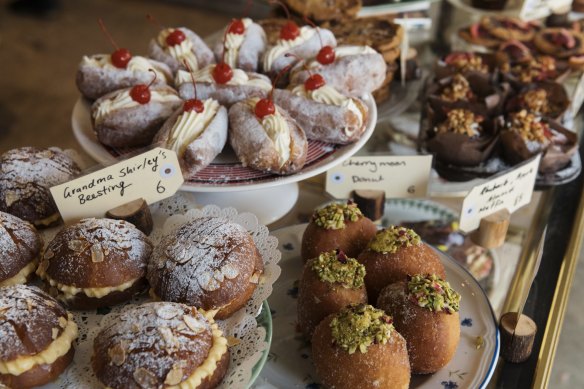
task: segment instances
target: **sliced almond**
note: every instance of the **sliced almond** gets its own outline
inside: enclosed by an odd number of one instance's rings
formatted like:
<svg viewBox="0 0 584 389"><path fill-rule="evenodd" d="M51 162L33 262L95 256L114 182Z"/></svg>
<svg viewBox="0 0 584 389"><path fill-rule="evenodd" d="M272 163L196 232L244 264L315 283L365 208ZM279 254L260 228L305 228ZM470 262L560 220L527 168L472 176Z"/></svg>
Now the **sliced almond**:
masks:
<svg viewBox="0 0 584 389"><path fill-rule="evenodd" d="M92 262L97 263L103 262L104 260L104 255L101 244L97 243L98 244L93 244L91 247L91 254Z"/></svg>
<svg viewBox="0 0 584 389"><path fill-rule="evenodd" d="M26 299L27 308L28 312L31 312L34 306L35 306L34 302L30 299Z"/></svg>
<svg viewBox="0 0 584 389"><path fill-rule="evenodd" d="M117 366L119 366L123 364L126 358L126 346L124 342L121 342L108 349L108 355L112 363L116 365Z"/></svg>
<svg viewBox="0 0 584 389"><path fill-rule="evenodd" d="M164 383L167 385L177 385L182 382L183 378L183 369L179 367L172 367L174 368L170 370L166 376Z"/></svg>
<svg viewBox="0 0 584 389"><path fill-rule="evenodd" d="M255 274L254 272L250 278L249 282L254 284L258 284L260 279L261 273L257 272Z"/></svg>
<svg viewBox="0 0 584 389"><path fill-rule="evenodd" d="M182 313L182 310L179 309L173 306L164 304L157 308L156 311L157 316L161 318L166 320L170 320Z"/></svg>
<svg viewBox="0 0 584 389"><path fill-rule="evenodd" d="M183 320L188 327L196 334L197 334L204 331L205 329L205 325L194 317L189 315L183 315Z"/></svg>
<svg viewBox="0 0 584 389"><path fill-rule="evenodd" d="M19 197L17 193L13 191L7 191L5 195L5 202L7 207L9 207L15 202L19 200Z"/></svg>
<svg viewBox="0 0 584 389"><path fill-rule="evenodd" d="M239 274L239 270L234 265L227 263L229 264L224 265L221 270L224 277L228 279L232 279L236 278Z"/></svg>
<svg viewBox="0 0 584 389"><path fill-rule="evenodd" d="M158 387L158 381L156 375L144 368L140 367L134 371L133 376L134 379L139 386L144 389L152 389Z"/></svg>
<svg viewBox="0 0 584 389"><path fill-rule="evenodd" d="M168 349L173 349L176 345L177 341L171 329L167 327L160 327L159 326L158 331L160 334L165 343L165 347Z"/></svg>
<svg viewBox="0 0 584 389"><path fill-rule="evenodd" d="M76 252L82 252L88 247L88 243L85 241L75 239L68 242L68 248Z"/></svg>

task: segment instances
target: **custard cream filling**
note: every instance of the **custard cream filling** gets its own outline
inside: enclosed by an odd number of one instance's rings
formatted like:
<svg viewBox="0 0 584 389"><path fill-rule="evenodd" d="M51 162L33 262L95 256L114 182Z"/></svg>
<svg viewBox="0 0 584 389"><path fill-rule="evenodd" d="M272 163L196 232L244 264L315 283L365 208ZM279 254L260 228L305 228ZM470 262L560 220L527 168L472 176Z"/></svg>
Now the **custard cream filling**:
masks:
<svg viewBox="0 0 584 389"><path fill-rule="evenodd" d="M38 263L36 259L29 263L24 267L15 275L3 281L0 281L0 287L21 284L26 284L28 276L36 270Z"/></svg>
<svg viewBox="0 0 584 389"><path fill-rule="evenodd" d="M254 86L262 89L268 91L272 88L271 84L262 78L250 78L246 72L240 69L232 68L233 74L232 78L227 83L227 85L237 86L240 85ZM213 64L192 73L196 83L199 82L215 83L212 73L215 65ZM192 82L191 76L189 72L180 69L177 73L175 80L175 85L179 85Z"/></svg>
<svg viewBox="0 0 584 389"><path fill-rule="evenodd" d="M248 27L252 24L252 20L249 18L242 18L241 20L245 28L244 34L236 34L230 33L226 34L225 38L224 49L224 56L223 60L233 69L238 67L238 57L240 48L245 38L245 33Z"/></svg>
<svg viewBox="0 0 584 389"><path fill-rule="evenodd" d="M196 389L204 379L212 375L216 369L219 362L228 349L227 340L223 335L221 330L218 327L217 323L213 322L212 323L211 327L213 339L213 343L203 364L201 365L184 381L175 386L171 386L168 388L177 389ZM212 317L207 316L211 322Z"/></svg>
<svg viewBox="0 0 584 389"><path fill-rule="evenodd" d="M363 115L356 103L354 99L343 95L330 86L325 85L315 90L309 91L306 90L303 84L292 89L292 93L302 97L307 98L320 103L334 105L346 108L357 116L358 120L358 128L361 128L363 124ZM350 134L347 128L345 128L345 133Z"/></svg>
<svg viewBox="0 0 584 389"><path fill-rule="evenodd" d="M352 45L350 46L339 46L334 49L335 53L335 60L338 59L349 56L371 54L377 53L375 50L368 46L360 46ZM310 68L319 68L325 66L320 63L315 59L311 60L307 66Z"/></svg>
<svg viewBox="0 0 584 389"><path fill-rule="evenodd" d="M82 60L82 64L105 69L118 70L141 71L147 72L151 69L155 72L158 79L162 79L168 81L167 76L163 73L157 70L147 58L140 56L132 56L125 69L116 68L111 61L111 55L107 54L96 54L98 55L87 56L83 56Z"/></svg>
<svg viewBox="0 0 584 389"><path fill-rule="evenodd" d="M179 157L183 155L188 145L198 138L204 131L215 116L220 106L216 100L207 98L204 102L204 112L198 113L193 110L180 114L169 133L167 144L168 148L176 152Z"/></svg>
<svg viewBox="0 0 584 389"><path fill-rule="evenodd" d="M291 152L291 140L290 129L288 123L276 106L274 114L264 116L260 121L262 127L270 139L273 143L279 158L279 166L281 167L289 160ZM248 104L253 111L256 104L259 100L258 98L253 98L248 100Z"/></svg>
<svg viewBox="0 0 584 389"><path fill-rule="evenodd" d="M141 105L141 104L133 100L130 94L130 90L125 90L118 93L114 98L103 100L97 107L95 114L95 122L98 123L102 121L105 116L116 110L135 107ZM150 89L151 99L150 97L150 102L160 102L158 103L181 101L180 97L171 93L163 93Z"/></svg>
<svg viewBox="0 0 584 389"><path fill-rule="evenodd" d="M274 46L267 50L263 58L263 68L265 72L270 71L272 67L275 60L289 51L293 48L302 44L313 37L316 33L316 29L312 27L308 26L304 26L300 28L300 33L298 37L293 40L289 40L279 39Z"/></svg>
<svg viewBox="0 0 584 389"><path fill-rule="evenodd" d="M157 40L159 45L172 57L178 61L182 66L183 61L186 61L190 68L194 70L199 68L197 58L193 50L193 44L187 37L179 44L173 46L169 46L166 42L166 38L176 29L171 28L167 28L162 30L159 34Z"/></svg>
<svg viewBox="0 0 584 389"><path fill-rule="evenodd" d="M44 350L35 355L29 356L22 356L14 360L8 361L0 361L0 374L9 374L17 376L29 370L37 365L51 364L69 352L73 341L78 337L78 329L76 324L72 319L72 315L68 313L68 319L67 324L61 335L56 339Z"/></svg>
<svg viewBox="0 0 584 389"><path fill-rule="evenodd" d="M40 226L38 225L44 226L48 226L60 219L60 217L61 217L59 212L57 212L52 215L42 219L36 220L32 223L36 226Z"/></svg>

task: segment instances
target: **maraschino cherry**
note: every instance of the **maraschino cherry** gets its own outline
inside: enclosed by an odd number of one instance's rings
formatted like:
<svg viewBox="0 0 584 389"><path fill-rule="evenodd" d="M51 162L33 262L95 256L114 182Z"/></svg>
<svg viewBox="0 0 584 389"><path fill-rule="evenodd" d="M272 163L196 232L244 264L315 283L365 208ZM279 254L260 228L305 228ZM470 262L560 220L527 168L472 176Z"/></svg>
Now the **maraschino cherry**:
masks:
<svg viewBox="0 0 584 389"><path fill-rule="evenodd" d="M312 74L310 69L306 65L306 63L303 64L305 70L309 73L309 76L304 83L305 89L309 91L313 91L318 89L327 84L325 80L319 73ZM294 57L299 60L303 60L301 58L291 53L286 53L284 57Z"/></svg>
<svg viewBox="0 0 584 389"><path fill-rule="evenodd" d="M257 118L261 120L266 116L275 114L275 106L273 102L273 92L277 83L279 79L285 72L289 71L292 65L290 65L281 70L276 77L272 85L272 88L267 98L263 98L259 100L256 104L254 108L254 112Z"/></svg>
<svg viewBox="0 0 584 389"><path fill-rule="evenodd" d="M313 27L316 31L318 35L321 46L321 48L318 53L316 57L317 61L321 64L324 65L332 64L335 60L336 54L333 47L329 45L323 45L322 37L321 37L319 29L317 27L308 17L304 16L304 20Z"/></svg>
<svg viewBox="0 0 584 389"><path fill-rule="evenodd" d="M223 39L223 49L222 58L221 62L216 64L212 71L212 76L214 80L217 84L226 84L232 79L233 75L233 71L231 67L226 63L224 59L225 53L225 43L227 34L236 20L233 20L230 24L225 32Z"/></svg>
<svg viewBox="0 0 584 389"><path fill-rule="evenodd" d="M111 61L114 66L118 68L125 69L130 60L131 60L132 56L129 50L125 48L120 48L115 42L112 37L107 30L104 23L101 17L98 22L102 31L107 37L116 50L111 54Z"/></svg>
<svg viewBox="0 0 584 389"><path fill-rule="evenodd" d="M166 37L165 41L168 46L175 46L180 44L187 39L186 36L180 29L176 28L171 32ZM166 28L151 15L147 13L146 17L148 21L157 26L161 29L165 29Z"/></svg>
<svg viewBox="0 0 584 389"><path fill-rule="evenodd" d="M283 40L293 40L297 38L300 34L300 30L297 24L291 20L291 17L288 9L285 4L280 1L276 0L270 0L270 3L280 5L284 10L287 16L288 21L281 27L279 38Z"/></svg>
<svg viewBox="0 0 584 389"><path fill-rule="evenodd" d="M143 105L149 103L151 98L150 86L154 83L157 77L156 72L152 69L148 69L155 75L149 85L141 84L135 85L130 92L130 97L135 101Z"/></svg>
<svg viewBox="0 0 584 389"><path fill-rule="evenodd" d="M191 69L186 60L182 61L189 72L191 76L195 96L194 99L190 99L186 100L183 106L183 112L187 112L194 111L197 113L202 113L204 110L204 103L197 98L197 93L196 84L193 73Z"/></svg>
<svg viewBox="0 0 584 389"><path fill-rule="evenodd" d="M227 33L231 34L242 35L245 33L245 26L242 19L233 19L230 25L228 26ZM244 17L246 16L248 12L251 5L251 0L246 1L246 8L245 8L243 13Z"/></svg>

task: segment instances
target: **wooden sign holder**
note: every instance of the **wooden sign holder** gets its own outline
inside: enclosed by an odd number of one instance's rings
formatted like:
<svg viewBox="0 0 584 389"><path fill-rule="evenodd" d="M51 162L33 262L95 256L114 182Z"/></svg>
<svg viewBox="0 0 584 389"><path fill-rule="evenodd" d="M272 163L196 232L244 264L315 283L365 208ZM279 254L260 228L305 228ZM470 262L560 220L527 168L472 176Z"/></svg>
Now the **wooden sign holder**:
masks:
<svg viewBox="0 0 584 389"><path fill-rule="evenodd" d="M136 226L140 230L147 235L151 234L153 227L153 221L149 206L144 199L140 198L111 209L106 212L106 217L113 219L128 221Z"/></svg>
<svg viewBox="0 0 584 389"><path fill-rule="evenodd" d="M487 249L497 248L504 244L510 221L510 212L506 209L502 209L487 216L480 220L479 228L470 235L471 240L476 244Z"/></svg>

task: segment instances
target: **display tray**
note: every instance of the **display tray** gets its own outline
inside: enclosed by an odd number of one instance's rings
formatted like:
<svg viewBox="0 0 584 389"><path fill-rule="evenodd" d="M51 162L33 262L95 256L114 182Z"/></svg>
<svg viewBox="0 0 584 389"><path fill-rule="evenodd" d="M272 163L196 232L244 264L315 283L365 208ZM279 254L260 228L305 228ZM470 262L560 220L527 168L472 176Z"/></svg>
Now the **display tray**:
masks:
<svg viewBox="0 0 584 389"><path fill-rule="evenodd" d="M274 235L279 238L279 247L282 252L282 275L274 286L274 290L268 301L271 305L274 333L274 338L268 360L256 383L257 388L318 388L319 382L312 365L310 345L296 329L298 281L302 270L302 260L300 256L301 238L306 225L298 225L275 231ZM452 361L444 368L432 375L413 376L409 388L485 388L494 371L499 352L499 333L496 319L484 291L469 273L447 256L439 253L447 273L447 278L453 287L462 294L460 309L461 329L460 343Z"/></svg>
<svg viewBox="0 0 584 389"><path fill-rule="evenodd" d="M282 176L255 170L244 166L239 162L230 146L226 145L223 151L209 166L202 170L193 178L186 181L181 188L182 190L198 192L235 191L261 189L300 181L322 173L352 156L366 143L373 133L377 120L377 107L372 95L367 95L362 98L368 108L369 114L365 132L359 140L347 145L338 145L312 140L308 141L308 153L305 166L298 172L292 175ZM118 158L128 154L139 152L138 148L113 148L102 145L97 139L92 127L90 115L90 102L81 97L75 104L72 115L72 123L73 133L80 145L92 158L103 164L110 164Z"/></svg>

